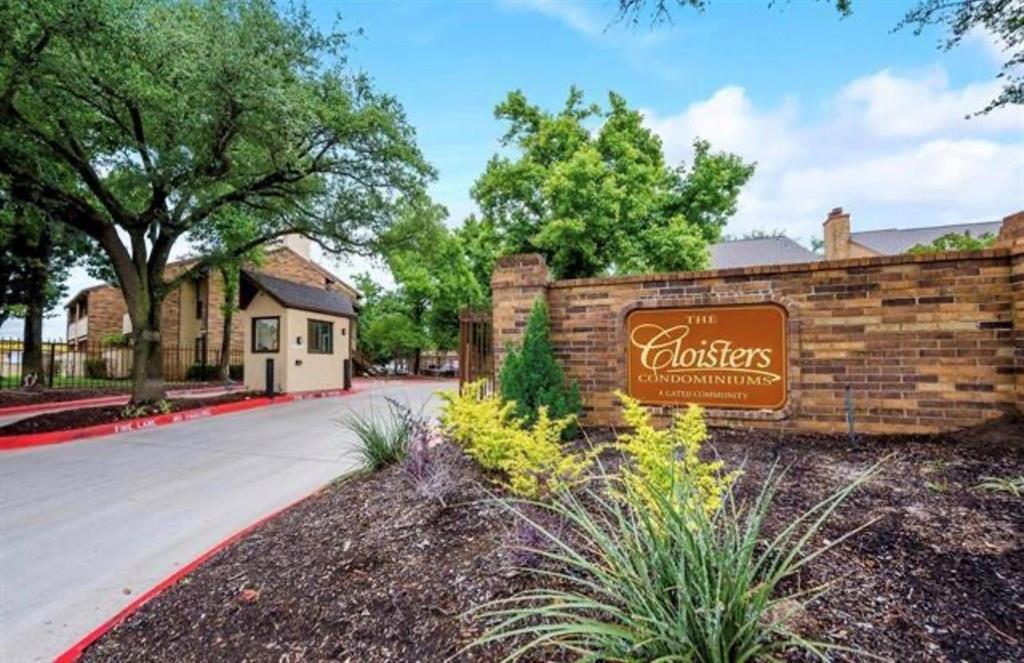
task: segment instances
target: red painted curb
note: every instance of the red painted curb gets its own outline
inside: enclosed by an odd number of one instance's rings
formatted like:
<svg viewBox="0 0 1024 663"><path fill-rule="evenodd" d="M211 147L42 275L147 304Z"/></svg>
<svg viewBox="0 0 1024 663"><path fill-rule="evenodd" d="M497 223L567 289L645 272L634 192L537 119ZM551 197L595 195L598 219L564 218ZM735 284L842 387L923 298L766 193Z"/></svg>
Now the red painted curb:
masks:
<svg viewBox="0 0 1024 663"><path fill-rule="evenodd" d="M122 623L145 604L175 584L222 550L250 533L276 516L325 490L325 485L302 497L264 516L215 545L173 573L139 596L108 620L100 625L57 657L53 663L73 663L79 659L86 649L114 628Z"/></svg>
<svg viewBox="0 0 1024 663"><path fill-rule="evenodd" d="M7 436L0 436L0 452L19 449L70 442L106 435L150 428L214 416L314 398L334 397L358 393L359 389L354 388L347 391L340 389L284 394L273 397L255 397L245 400L177 412L96 425L77 429Z"/></svg>
<svg viewBox="0 0 1024 663"><path fill-rule="evenodd" d="M131 398L129 394L120 393L112 395L90 398L12 406L0 408L0 417L53 410L76 409L83 407L96 407L126 403ZM228 393L244 390L245 388L213 386L194 389L188 389L168 390L167 396L181 398L190 395L201 395L212 392L221 391Z"/></svg>

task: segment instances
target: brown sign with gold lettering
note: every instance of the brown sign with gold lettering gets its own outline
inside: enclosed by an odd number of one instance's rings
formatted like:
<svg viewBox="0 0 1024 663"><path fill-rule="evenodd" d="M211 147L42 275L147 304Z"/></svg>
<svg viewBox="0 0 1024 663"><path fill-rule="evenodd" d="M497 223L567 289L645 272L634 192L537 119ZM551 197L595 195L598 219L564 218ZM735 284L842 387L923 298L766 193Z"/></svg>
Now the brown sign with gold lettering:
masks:
<svg viewBox="0 0 1024 663"><path fill-rule="evenodd" d="M787 398L787 313L782 307L772 304L634 310L627 317L627 392L642 402L654 404L682 404L695 403L703 406L748 409L779 409L785 405Z"/></svg>

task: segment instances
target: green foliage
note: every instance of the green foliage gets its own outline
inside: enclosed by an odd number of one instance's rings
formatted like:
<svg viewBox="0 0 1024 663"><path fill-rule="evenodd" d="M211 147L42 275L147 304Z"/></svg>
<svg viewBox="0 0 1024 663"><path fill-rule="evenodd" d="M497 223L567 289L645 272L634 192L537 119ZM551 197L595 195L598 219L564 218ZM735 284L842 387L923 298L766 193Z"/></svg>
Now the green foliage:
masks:
<svg viewBox="0 0 1024 663"><path fill-rule="evenodd" d="M517 149L519 157L494 156L471 191L482 212L481 220L472 219L463 233L471 240L487 238L498 253L489 255L472 244L474 268L478 273L493 265L494 254L541 252L557 278L590 277L608 272L625 273L703 268L707 261L707 243L716 241L727 218L734 213L739 190L753 174L753 167L732 154L712 153L708 143L698 140L694 144L694 161L690 169L672 168L665 163L660 138L643 126L641 113L628 107L623 97L611 92L608 111L584 103L581 90L572 88L564 108L554 115L530 104L522 92L514 90L495 110L496 117L509 123L502 144ZM588 123L600 123L595 133L589 130Z"/></svg>
<svg viewBox="0 0 1024 663"><path fill-rule="evenodd" d="M619 435L617 445L628 460L621 474L627 498L646 503L648 509L656 509L659 501L651 491L659 495L670 494L673 486L680 483L691 487L687 494L696 502L684 506L689 509L700 509L710 516L719 510L722 503L722 497L738 476L738 472L722 473L723 463L719 461L701 461L699 452L708 435L701 408L692 404L686 411L676 412L671 428L659 431L652 425L650 414L638 401L619 391L615 394L623 404L623 418L632 431Z"/></svg>
<svg viewBox="0 0 1024 663"><path fill-rule="evenodd" d="M165 267L177 241L184 236L216 236L216 222L242 210L257 224L251 241L229 250L239 256L250 246L293 231L313 236L330 252L367 254L376 250L381 236L394 223L403 200L418 195L434 174L417 148L414 133L396 99L376 91L367 75L346 68L346 34L318 30L309 12L265 0L194 1L190 0L8 0L0 5L0 171L14 198L81 232L100 245L122 289L133 326L144 344L159 343L159 304L170 283L165 282ZM150 401L161 388L157 360L146 359L133 365L133 398ZM173 279L185 279L209 267L213 258L204 255Z"/></svg>
<svg viewBox="0 0 1024 663"><path fill-rule="evenodd" d="M374 363L384 363L400 357L407 357L428 348L446 350L455 348L458 343L460 310L480 306L486 301L485 287L481 286L465 254L461 237L444 226L447 210L422 197L406 205L398 222L382 238L382 252L396 285L389 292L364 275L357 279L357 286L364 295L361 317L360 347Z"/></svg>
<svg viewBox="0 0 1024 663"><path fill-rule="evenodd" d="M1001 477L984 476L982 480L976 487L977 490L1002 493L1016 497L1020 497L1024 496L1024 476L1009 477L999 478Z"/></svg>
<svg viewBox="0 0 1024 663"><path fill-rule="evenodd" d="M372 408L366 413L351 412L341 420L342 426L355 434L360 442L359 453L365 467L373 472L403 460L408 456L413 433L411 420L389 399L386 409Z"/></svg>
<svg viewBox="0 0 1024 663"><path fill-rule="evenodd" d="M724 492L721 509L691 508L705 499L701 487L684 478L665 489L649 483L639 491L650 498L624 501L607 498L601 490L588 490L581 498L567 491L551 503L530 503L531 509L512 507L517 517L541 533L545 543L527 551L548 561L556 570L533 571L559 580L555 588L534 589L487 605L479 616L496 624L473 645L514 637L526 643L504 659L512 662L531 650L554 649L582 661L696 661L723 663L781 659L787 650L804 649L825 661L824 651L843 647L807 641L793 632L793 622L825 588L806 588L791 580L808 563L858 531L860 527L812 549L811 542L843 500L872 474L872 470L776 530L765 531L766 516L779 484L773 471L751 505L740 504L730 488ZM552 517L543 520L531 515L538 508ZM558 529L545 524L548 520L562 524Z"/></svg>
<svg viewBox="0 0 1024 663"><path fill-rule="evenodd" d="M108 372L107 361L102 358L88 358L85 362L85 376L90 379L104 379L108 378Z"/></svg>
<svg viewBox="0 0 1024 663"><path fill-rule="evenodd" d="M575 382L568 384L555 356L549 335L549 321L547 305L540 299L534 305L528 320L522 344L519 348L509 347L500 373L501 397L514 404L516 416L529 424L537 420L539 411L543 407L556 419L577 415L582 407L578 386Z"/></svg>
<svg viewBox="0 0 1024 663"><path fill-rule="evenodd" d="M503 485L514 494L522 497L535 498L558 493L577 483L593 462L593 454L568 451L559 440L575 419L571 416L555 419L550 418L546 407L541 407L532 426L528 427L514 416L515 405L485 392L485 382L466 384L459 393L442 393L444 404L441 415L442 429L485 469L504 473Z"/></svg>
<svg viewBox="0 0 1024 663"><path fill-rule="evenodd" d="M128 335L120 332L109 332L102 335L100 339L101 344L105 345L118 346L122 347L130 345L129 337Z"/></svg>
<svg viewBox="0 0 1024 663"><path fill-rule="evenodd" d="M219 369L218 365L197 363L190 366L187 370L185 378L188 381L216 381L219 377ZM243 376L243 365L239 364L229 366L229 378L236 381L241 380Z"/></svg>
<svg viewBox="0 0 1024 663"><path fill-rule="evenodd" d="M166 399L161 399L153 404L134 404L130 403L123 408L118 416L122 419L130 419L162 414L167 414L173 411L173 407L170 401Z"/></svg>
<svg viewBox="0 0 1024 663"><path fill-rule="evenodd" d="M66 294L65 284L70 270L90 249L89 243L81 233L53 221L32 207L15 201L11 195L9 182L0 175L0 255L5 256L0 262L0 324L9 317L23 317L30 313L41 318L44 312L56 306Z"/></svg>
<svg viewBox="0 0 1024 663"><path fill-rule="evenodd" d="M907 253L916 254L923 254L947 251L975 250L987 248L993 245L998 237L991 233L985 233L977 237L972 236L969 231L962 233L948 233L938 238L929 244L918 244L909 249Z"/></svg>

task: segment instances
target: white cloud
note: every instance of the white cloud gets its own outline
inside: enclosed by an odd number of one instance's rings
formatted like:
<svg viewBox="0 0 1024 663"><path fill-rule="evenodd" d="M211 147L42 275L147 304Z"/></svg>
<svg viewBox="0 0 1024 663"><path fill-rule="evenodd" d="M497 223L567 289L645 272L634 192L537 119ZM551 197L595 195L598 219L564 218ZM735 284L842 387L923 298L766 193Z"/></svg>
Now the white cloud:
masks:
<svg viewBox="0 0 1024 663"><path fill-rule="evenodd" d="M758 163L757 172L740 197L738 213L729 223L729 230L737 234L754 229L784 229L792 236L806 240L821 233L821 224L831 207L842 206L852 213L854 230L999 218L1024 207L1024 115L1019 108L981 118L964 119L966 114L983 106L999 84L971 84L953 89L941 68L901 75L888 70L856 79L836 92L827 105L824 120L805 119L797 100L789 99L775 107L758 107L740 86L725 87L669 117L645 111L646 124L661 135L670 161L688 160L695 135L710 140L714 148L732 151Z"/></svg>
<svg viewBox="0 0 1024 663"><path fill-rule="evenodd" d="M513 7L531 10L560 21L572 29L592 38L600 37L604 31L605 25L593 14L589 10L585 4L560 1L556 0L504 0L504 4Z"/></svg>
<svg viewBox="0 0 1024 663"><path fill-rule="evenodd" d="M922 136L942 131L962 133L996 132L1022 128L1022 116L1019 108L1008 107L965 120L985 107L1000 91L1002 84L999 80L970 84L958 89L950 88L948 76L942 68L936 67L913 76L899 76L888 70L854 80L840 91L837 101L841 115L861 124L869 134L884 137L907 137Z"/></svg>

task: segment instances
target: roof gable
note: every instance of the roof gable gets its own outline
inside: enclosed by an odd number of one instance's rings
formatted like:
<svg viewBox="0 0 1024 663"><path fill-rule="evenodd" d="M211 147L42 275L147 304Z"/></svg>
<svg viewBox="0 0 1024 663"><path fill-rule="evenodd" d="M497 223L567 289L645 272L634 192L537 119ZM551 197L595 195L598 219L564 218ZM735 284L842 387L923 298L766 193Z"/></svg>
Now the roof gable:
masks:
<svg viewBox="0 0 1024 663"><path fill-rule="evenodd" d="M251 303L257 292L265 293L284 307L345 317L355 317L355 312L351 298L343 293L310 286L248 270L243 270L240 292L240 306L244 309Z"/></svg>
<svg viewBox="0 0 1024 663"><path fill-rule="evenodd" d="M918 244L930 244L942 236L953 233L960 234L968 233L976 238L989 233L997 236L1002 225L1002 221L990 221L901 229L889 229L855 232L850 235L851 241L883 255L895 255L905 253Z"/></svg>
<svg viewBox="0 0 1024 663"><path fill-rule="evenodd" d="M824 257L811 251L788 237L781 236L724 241L709 246L710 269L723 269L780 264L803 263L821 261Z"/></svg>

